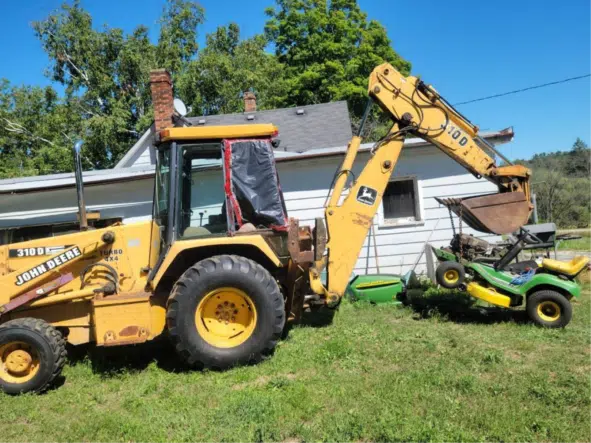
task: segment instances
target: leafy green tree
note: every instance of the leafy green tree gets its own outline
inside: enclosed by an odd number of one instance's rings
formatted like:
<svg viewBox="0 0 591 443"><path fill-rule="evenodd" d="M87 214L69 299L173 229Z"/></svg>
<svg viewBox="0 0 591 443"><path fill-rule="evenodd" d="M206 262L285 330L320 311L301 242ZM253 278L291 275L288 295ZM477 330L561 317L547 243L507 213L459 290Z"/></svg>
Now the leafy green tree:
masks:
<svg viewBox="0 0 591 443"><path fill-rule="evenodd" d="M265 28L266 36L274 46L277 57L286 67L289 93L284 100L284 105L301 105L327 102L337 100L347 100L353 116L358 117L362 115L367 98L367 85L369 75L375 66L387 61L405 75L409 74L411 65L393 50L385 29L377 20L369 20L355 0L277 0L277 7L265 10L269 18Z"/></svg>
<svg viewBox="0 0 591 443"><path fill-rule="evenodd" d="M149 83L149 69L165 67L172 73L177 95L193 107L193 115L238 112L243 110L242 94L246 91L256 92L258 109L347 99L355 122L361 113L365 102L367 77L375 65L387 60L407 75L411 65L395 53L383 27L377 21L369 21L354 0L278 0L276 9L270 9L265 34L241 40L238 24L223 25L206 37L206 46L200 50L197 43L198 31L204 20L204 10L193 0L166 0L160 20L160 33L156 44L150 41L148 28L141 25L128 34L117 28L94 26L91 15L83 9L79 0L74 0L43 20L33 23L33 29L50 61L46 72L50 79L64 88L65 94L61 98L53 88L15 87L6 82L0 83L0 173L1 177L68 171L72 169L71 146L78 137L85 139L84 168L96 169L112 167L150 125L153 119ZM368 124L369 131L374 138L388 130L380 120ZM268 43L274 44L276 54L267 52Z"/></svg>
<svg viewBox="0 0 591 443"><path fill-rule="evenodd" d="M0 164L0 178L68 171L72 166L72 154L67 145L72 143L80 122L76 117L70 117L68 107L60 100L56 91L50 87L11 86L7 80L1 80L0 85L0 153L2 160Z"/></svg>
<svg viewBox="0 0 591 443"><path fill-rule="evenodd" d="M240 40L240 30L237 24L232 23L227 26L219 26L217 30L206 37L206 46L199 53L197 58L189 63L185 73L176 83L178 94L193 108L192 115L204 115L225 113L242 112L244 108L242 94L250 90L256 92L258 109L267 109L277 107L288 96L283 74L284 68L273 55L265 52L266 40L261 34L245 40Z"/></svg>
<svg viewBox="0 0 591 443"><path fill-rule="evenodd" d="M577 138L569 154L569 161L567 164L567 174L580 177L589 177L591 170L591 159L589 147L581 138Z"/></svg>
<svg viewBox="0 0 591 443"><path fill-rule="evenodd" d="M197 31L198 27L203 24L205 19L204 10L198 3L184 0L169 0L165 6L163 14L159 22L161 28L156 52L156 56L158 67L167 69L172 75L174 80L178 74L185 70L189 61L193 60L197 54L199 48L197 41L198 34Z"/></svg>
<svg viewBox="0 0 591 443"><path fill-rule="evenodd" d="M555 222L560 228L579 228L588 227L591 222L591 179L589 175L591 151L583 140L577 138L571 150L535 154L530 161L518 161L533 169L533 191L536 195L539 219L543 221Z"/></svg>
<svg viewBox="0 0 591 443"><path fill-rule="evenodd" d="M203 21L203 10L196 2L185 0L167 0L160 22L161 30L158 45L151 44L146 26L139 26L128 36L121 29L104 27L100 30L94 29L91 15L81 7L79 0L75 0L72 5L64 4L61 10L32 25L50 59L48 74L52 80L65 86L67 105L73 112L82 115L82 124L80 136L84 134L86 155L94 168L108 168L118 161L135 142L138 136L149 127L153 117L149 89L149 69L164 66L177 75L197 51L197 28Z"/></svg>

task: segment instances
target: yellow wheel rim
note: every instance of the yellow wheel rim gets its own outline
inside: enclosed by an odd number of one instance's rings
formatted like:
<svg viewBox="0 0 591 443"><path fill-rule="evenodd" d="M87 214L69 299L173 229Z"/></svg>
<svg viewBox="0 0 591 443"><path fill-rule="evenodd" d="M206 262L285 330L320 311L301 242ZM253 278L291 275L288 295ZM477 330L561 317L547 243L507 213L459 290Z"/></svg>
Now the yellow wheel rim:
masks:
<svg viewBox="0 0 591 443"><path fill-rule="evenodd" d="M555 321L559 319L561 315L561 310L560 306L556 303L552 301L545 301L538 304L537 311L538 315L542 320L546 321L551 322Z"/></svg>
<svg viewBox="0 0 591 443"><path fill-rule="evenodd" d="M444 275L444 279L446 283L451 284L456 283L459 279L459 275L458 271L454 269L449 269L451 270L446 271Z"/></svg>
<svg viewBox="0 0 591 443"><path fill-rule="evenodd" d="M14 341L0 346L0 379L7 383L18 384L26 383L30 380L38 373L40 365L38 354L30 345L23 342Z"/></svg>
<svg viewBox="0 0 591 443"><path fill-rule="evenodd" d="M238 289L230 287L223 287L210 292L202 299L197 308L195 318L197 330L201 337L210 345L220 348L230 348L238 346L246 341L253 334L257 321L257 313L254 304L249 296L244 292Z"/></svg>

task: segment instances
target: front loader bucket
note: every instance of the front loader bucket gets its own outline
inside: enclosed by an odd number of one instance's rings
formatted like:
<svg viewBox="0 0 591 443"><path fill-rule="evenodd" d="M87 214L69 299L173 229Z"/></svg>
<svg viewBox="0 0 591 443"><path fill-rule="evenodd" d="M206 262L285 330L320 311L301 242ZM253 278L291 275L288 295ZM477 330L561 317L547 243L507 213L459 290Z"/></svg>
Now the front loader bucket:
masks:
<svg viewBox="0 0 591 443"><path fill-rule="evenodd" d="M509 234L514 232L527 223L530 215L531 209L530 203L526 198L524 192L508 192L474 197L460 198L435 198L439 203L447 207L465 222L469 226L474 229L482 232L496 234Z"/></svg>

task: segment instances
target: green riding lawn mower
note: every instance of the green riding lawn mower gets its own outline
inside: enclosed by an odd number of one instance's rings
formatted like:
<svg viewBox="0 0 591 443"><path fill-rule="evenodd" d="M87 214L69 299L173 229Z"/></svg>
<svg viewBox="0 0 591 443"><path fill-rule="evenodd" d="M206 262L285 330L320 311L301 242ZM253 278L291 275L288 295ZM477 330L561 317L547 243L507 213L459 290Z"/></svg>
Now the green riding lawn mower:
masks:
<svg viewBox="0 0 591 443"><path fill-rule="evenodd" d="M503 308L516 308L524 305L529 318L538 325L551 328L561 328L566 326L572 318L571 298L580 296L581 288L575 278L588 267L589 258L585 256L578 256L569 261L560 261L549 258L548 248L553 247L557 239L554 224L523 226L511 240L503 244L492 245L482 239L456 232L449 247L432 248L440 264L436 269L436 280L443 288L464 290L473 297ZM523 250L533 250L546 249L544 257L539 257L535 260L520 260L519 256Z"/></svg>

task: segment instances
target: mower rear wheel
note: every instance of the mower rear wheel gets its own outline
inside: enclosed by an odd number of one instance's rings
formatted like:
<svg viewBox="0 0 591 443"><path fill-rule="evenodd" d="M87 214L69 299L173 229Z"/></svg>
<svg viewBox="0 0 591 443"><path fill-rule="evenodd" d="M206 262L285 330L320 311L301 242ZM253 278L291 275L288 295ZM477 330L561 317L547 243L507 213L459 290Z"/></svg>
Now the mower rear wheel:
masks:
<svg viewBox="0 0 591 443"><path fill-rule="evenodd" d="M449 289L454 289L459 287L464 281L465 277L465 273L464 266L457 262L451 261L444 261L437 267L436 272L436 279L439 284L443 287Z"/></svg>
<svg viewBox="0 0 591 443"><path fill-rule="evenodd" d="M0 326L0 387L6 394L17 394L29 392L39 393L46 390L61 372L65 363L66 355L65 341L61 333L52 326L43 320L32 318L22 318L9 321Z"/></svg>
<svg viewBox="0 0 591 443"><path fill-rule="evenodd" d="M276 281L267 270L257 263L244 257L233 255L219 255L200 261L186 271L176 283L168 302L166 319L169 334L178 353L190 366L221 369L243 364L257 362L272 353L282 333L285 322L284 300Z"/></svg>
<svg viewBox="0 0 591 443"><path fill-rule="evenodd" d="M569 300L563 295L555 291L549 290L540 290L529 296L527 300L526 310L528 315L533 322L540 326L550 328L564 328L570 321L572 317L572 306Z"/></svg>

